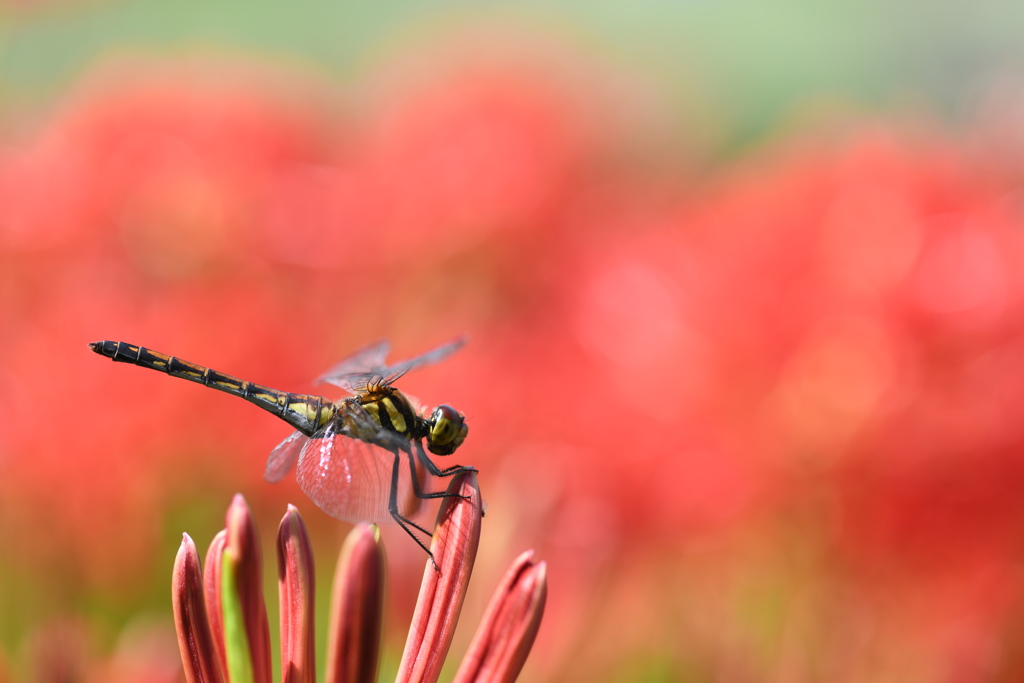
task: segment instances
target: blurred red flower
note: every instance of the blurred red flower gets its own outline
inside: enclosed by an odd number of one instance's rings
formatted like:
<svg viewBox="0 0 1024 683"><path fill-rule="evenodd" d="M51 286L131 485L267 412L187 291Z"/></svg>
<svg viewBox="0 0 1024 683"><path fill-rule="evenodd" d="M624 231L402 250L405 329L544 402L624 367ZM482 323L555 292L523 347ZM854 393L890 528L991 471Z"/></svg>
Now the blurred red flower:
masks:
<svg viewBox="0 0 1024 683"><path fill-rule="evenodd" d="M433 81L401 82L356 113L280 85L181 75L154 86L121 77L118 85L90 85L25 140L5 142L0 154L0 302L6 321L0 349L15 362L0 370L0 521L25 567L75 564L71 585L117 582L142 573L167 506L198 488L247 491L250 501L284 495L259 484L263 455L288 431L237 400L95 360L85 343L115 336L296 392L345 351L384 334L415 350L467 330L473 343L441 368L403 379L403 390L460 406L472 425L463 463L479 466L488 512L480 562L522 546L536 546L551 563L550 633L536 657L555 679L569 660L583 679L642 660L655 673L731 671L737 679L783 669L819 678L924 678L936 671L973 679L1011 649L1018 598L1024 408L1016 368L1024 362L1018 165L985 161L965 142L921 127L852 123L847 133L784 139L696 182L682 180L677 158L646 166L617 153L631 144L601 122L602 102L564 93L556 77L527 70L459 67Z"/></svg>
<svg viewBox="0 0 1024 683"><path fill-rule="evenodd" d="M518 325L525 333L515 382L526 413L513 417L519 462L506 462L520 491L502 496L503 504L548 508L535 516L533 533L579 533L622 574L632 575L634 563L669 562L684 579L675 587L687 598L648 606L644 632L688 632L685 605L709 601L701 560L680 560L715 547L718 570L729 567L734 578L718 588L716 627L727 627L737 590L768 582L793 602L777 629L800 628L803 647L834 651L864 618L878 623L877 638L863 644L867 657L905 652L910 669L924 661L942 671L979 672L990 666L1006 621L1020 608L1019 538L1024 517L1023 403L1016 368L1024 362L1021 214L1010 198L1016 182L972 161L970 150L920 130L866 130L839 142L786 143L755 156L694 192L680 210L645 216L647 223L611 218L635 228L587 241L570 254L563 253L549 304ZM610 625L639 620L636 601L623 596ZM597 658L619 634L612 630L580 647ZM820 591L804 615L795 610L801 590ZM749 551L765 543L771 550L751 565ZM571 557L579 555L581 540L562 540ZM848 605L850 619L835 618L835 604ZM554 566L573 562L548 548ZM862 661L856 679L874 670ZM642 635L629 647L644 651ZM525 482L544 479L533 492ZM576 610L588 602L581 589Z"/></svg>

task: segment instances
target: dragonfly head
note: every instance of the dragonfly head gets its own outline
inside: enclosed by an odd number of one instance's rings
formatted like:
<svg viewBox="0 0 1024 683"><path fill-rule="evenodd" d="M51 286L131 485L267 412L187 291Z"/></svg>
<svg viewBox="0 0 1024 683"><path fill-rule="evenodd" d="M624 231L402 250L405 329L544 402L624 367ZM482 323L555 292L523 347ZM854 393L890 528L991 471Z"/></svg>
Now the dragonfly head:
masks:
<svg viewBox="0 0 1024 683"><path fill-rule="evenodd" d="M463 415L449 405L442 404L434 410L428 422L429 430L427 436L428 448L431 453L438 455L448 455L453 453L464 441L468 432L468 426Z"/></svg>

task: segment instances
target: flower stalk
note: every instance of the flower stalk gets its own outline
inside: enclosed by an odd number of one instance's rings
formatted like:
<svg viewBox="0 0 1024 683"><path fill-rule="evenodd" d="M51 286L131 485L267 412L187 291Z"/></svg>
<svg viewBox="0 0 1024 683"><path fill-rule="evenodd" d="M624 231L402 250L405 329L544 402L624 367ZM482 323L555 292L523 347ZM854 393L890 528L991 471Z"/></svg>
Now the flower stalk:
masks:
<svg viewBox="0 0 1024 683"><path fill-rule="evenodd" d="M269 637L269 628L262 591L262 562L259 541L251 513L243 497L236 493L226 516L226 537L221 562L221 606L224 622L224 640L226 647L228 678L233 683L272 683Z"/></svg>
<svg viewBox="0 0 1024 683"><path fill-rule="evenodd" d="M278 528L277 550L279 589L282 683L315 683L314 615L315 577L312 548L305 524L296 507L290 505Z"/></svg>
<svg viewBox="0 0 1024 683"><path fill-rule="evenodd" d="M227 672L227 657L224 632L224 623L221 596L222 559L227 536L227 529L223 529L216 534L209 547L204 567L204 591L211 633L216 649L221 672Z"/></svg>
<svg viewBox="0 0 1024 683"><path fill-rule="evenodd" d="M224 680L221 671L220 658L210 625L204 597L203 581L198 552L194 543L187 534L183 534L183 540L177 555L172 573L172 602L180 652L187 683L220 683Z"/></svg>
<svg viewBox="0 0 1024 683"><path fill-rule="evenodd" d="M532 549L519 556L500 583L486 611L482 622L455 678L455 683L471 683L475 681L491 681L507 683L516 679L524 664L538 632L546 601L547 588L546 563L534 563Z"/></svg>
<svg viewBox="0 0 1024 683"><path fill-rule="evenodd" d="M330 629L327 644L326 679L328 683L371 683L377 679L383 610L385 568L383 547L380 542L379 530L375 525L361 524L356 526L346 539L339 557L332 592Z"/></svg>
<svg viewBox="0 0 1024 683"><path fill-rule="evenodd" d="M478 549L482 517L482 502L475 472L469 471L454 475L447 490L452 495L443 499L430 549L437 567L428 562L425 568L419 596L396 681L400 683L432 683L437 680L452 640Z"/></svg>

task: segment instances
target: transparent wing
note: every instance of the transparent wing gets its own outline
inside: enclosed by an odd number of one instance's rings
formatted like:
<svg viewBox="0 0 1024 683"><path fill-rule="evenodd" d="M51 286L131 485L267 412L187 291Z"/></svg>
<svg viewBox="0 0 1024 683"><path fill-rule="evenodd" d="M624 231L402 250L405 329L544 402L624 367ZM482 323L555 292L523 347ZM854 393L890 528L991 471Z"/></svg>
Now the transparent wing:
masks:
<svg viewBox="0 0 1024 683"><path fill-rule="evenodd" d="M384 376L385 382L389 384L409 371L417 367L436 363L446 358L463 346L466 342L466 337L460 337L423 354L408 360L397 363L381 370L380 373Z"/></svg>
<svg viewBox="0 0 1024 683"><path fill-rule="evenodd" d="M403 516L410 517L419 510L421 503L413 488L407 454L397 448L401 438L386 432L379 433L371 419L359 405L349 402L345 420L336 419L319 434L307 440L301 451L296 470L296 477L302 491L322 509L335 518L354 523L364 521L381 524L394 522L388 508L395 459L399 458L397 494L398 509ZM417 461L417 475L426 487L432 484L424 480L424 472Z"/></svg>
<svg viewBox="0 0 1024 683"><path fill-rule="evenodd" d="M379 384L389 385L413 368L439 362L463 346L467 340L463 337L452 341L411 359L390 365L384 365L384 356L380 356L378 365L367 365L359 367L349 359L327 373L321 380L339 386L352 393L358 393L366 390L368 386ZM374 347L370 347L364 351L383 349L385 356L388 346L385 341ZM360 360L370 361L375 360L361 352L357 355Z"/></svg>
<svg viewBox="0 0 1024 683"><path fill-rule="evenodd" d="M322 375L317 381L321 383L330 383L352 393L358 390L353 389L349 380L353 376L358 376L373 372L385 366L386 357L390 350L390 343L386 340L381 340L358 351L341 361Z"/></svg>
<svg viewBox="0 0 1024 683"><path fill-rule="evenodd" d="M267 462L264 478L268 483L277 483L283 479L297 462L301 451L309 438L301 432L295 431L283 440L271 453Z"/></svg>

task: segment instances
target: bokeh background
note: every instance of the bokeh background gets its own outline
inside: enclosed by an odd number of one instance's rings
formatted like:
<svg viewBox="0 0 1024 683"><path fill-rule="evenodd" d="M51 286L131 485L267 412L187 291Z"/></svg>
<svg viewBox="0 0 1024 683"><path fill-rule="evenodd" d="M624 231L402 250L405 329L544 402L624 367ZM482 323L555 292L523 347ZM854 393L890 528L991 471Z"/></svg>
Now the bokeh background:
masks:
<svg viewBox="0 0 1024 683"><path fill-rule="evenodd" d="M88 341L125 339L288 391L316 391L310 379L362 344L387 336L402 357L466 333L472 342L449 361L403 378L402 388L431 404L449 402L467 413L472 431L457 460L477 466L488 507L479 563L452 660L457 662L501 572L526 547L549 563L549 607L524 681L1022 681L1024 667L1024 5L994 2L500 2L279 3L56 0L7 3L0 10L0 650L0 681L177 681L181 677L168 600L169 571L183 530L205 548L235 491L244 492L263 530L271 624L276 623L272 537L287 502L298 504L312 530L320 580L319 642L333 563L347 528L318 511L291 481L272 487L261 480L264 458L289 428L245 402L90 354ZM396 666L424 557L400 532L386 529L390 587L383 680Z"/></svg>

